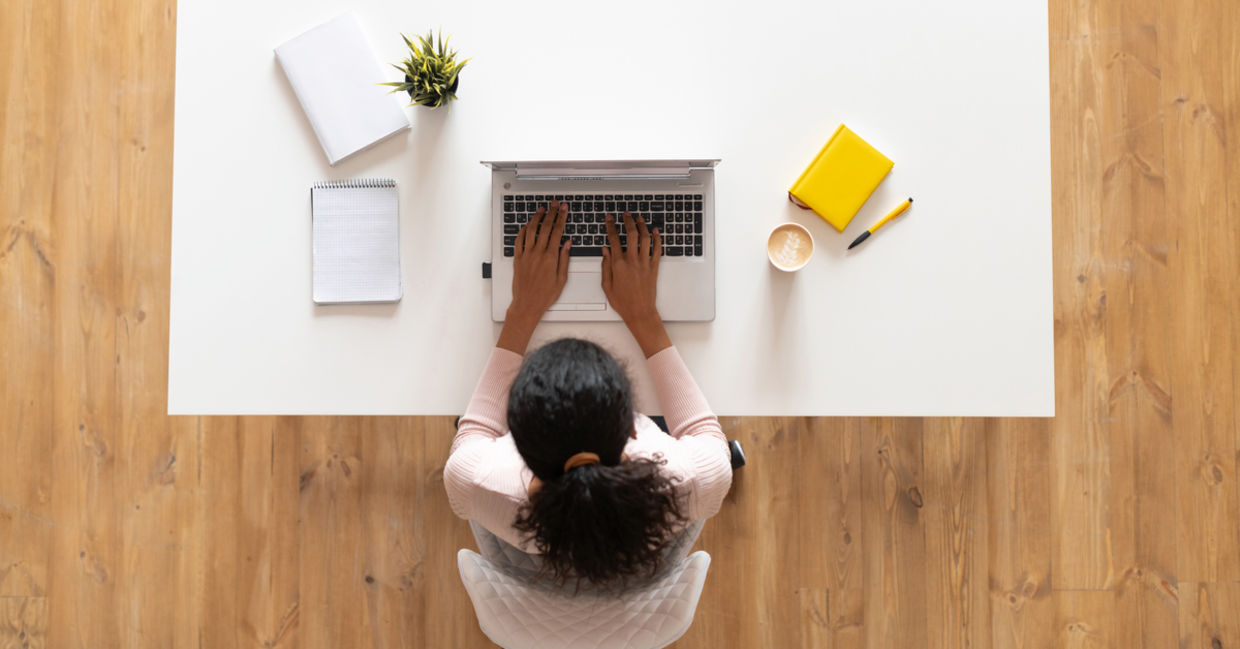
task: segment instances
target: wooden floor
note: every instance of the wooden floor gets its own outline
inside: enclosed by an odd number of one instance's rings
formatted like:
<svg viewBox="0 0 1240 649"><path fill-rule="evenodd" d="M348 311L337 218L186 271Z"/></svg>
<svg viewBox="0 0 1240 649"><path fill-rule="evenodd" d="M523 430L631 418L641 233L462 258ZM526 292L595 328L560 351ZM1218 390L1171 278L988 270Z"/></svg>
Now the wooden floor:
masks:
<svg viewBox="0 0 1240 649"><path fill-rule="evenodd" d="M1240 647L1240 135L1240 3L1235 0L1052 0L1050 29L1057 416L1052 420L958 419L728 419L725 428L746 443L750 457L720 515L708 524L700 545L715 558L695 623L677 647ZM453 428L444 418L169 418L165 412L175 14L173 0L4 0L0 5L0 574L0 647L304 647L486 647L456 573L454 552L472 543L465 524L450 514L439 476Z"/></svg>

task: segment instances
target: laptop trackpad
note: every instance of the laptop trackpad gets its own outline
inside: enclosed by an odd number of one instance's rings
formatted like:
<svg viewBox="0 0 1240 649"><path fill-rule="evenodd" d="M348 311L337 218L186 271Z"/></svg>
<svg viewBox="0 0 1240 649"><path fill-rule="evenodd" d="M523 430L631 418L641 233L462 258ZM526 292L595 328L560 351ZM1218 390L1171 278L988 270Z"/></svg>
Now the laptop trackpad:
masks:
<svg viewBox="0 0 1240 649"><path fill-rule="evenodd" d="M601 287L601 274L597 272L573 272L569 271L567 281L558 301L551 306L549 310L602 310L606 308L606 299Z"/></svg>

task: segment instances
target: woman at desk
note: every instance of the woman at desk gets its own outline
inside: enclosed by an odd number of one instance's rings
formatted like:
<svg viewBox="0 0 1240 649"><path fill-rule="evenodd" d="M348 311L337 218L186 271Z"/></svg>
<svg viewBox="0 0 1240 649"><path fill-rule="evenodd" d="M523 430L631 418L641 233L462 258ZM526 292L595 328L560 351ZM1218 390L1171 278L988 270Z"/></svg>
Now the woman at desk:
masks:
<svg viewBox="0 0 1240 649"><path fill-rule="evenodd" d="M570 243L560 244L568 211L567 204L551 203L549 212L540 211L517 235L512 299L500 337L458 427L443 474L453 512L472 523L481 542L485 533L498 540L505 557L515 551L539 558L534 563L558 585L577 578L594 585L615 586L650 579L686 553L703 521L717 512L731 484L730 452L719 423L671 342L655 306L656 282L661 253L660 234L624 213L629 249L622 250L612 215L605 221L610 247L603 250L602 279L605 294L642 349L671 432L667 435L647 417L634 412L630 382L614 358L596 344L571 338L555 341L522 358L541 315L556 301L566 281Z"/></svg>

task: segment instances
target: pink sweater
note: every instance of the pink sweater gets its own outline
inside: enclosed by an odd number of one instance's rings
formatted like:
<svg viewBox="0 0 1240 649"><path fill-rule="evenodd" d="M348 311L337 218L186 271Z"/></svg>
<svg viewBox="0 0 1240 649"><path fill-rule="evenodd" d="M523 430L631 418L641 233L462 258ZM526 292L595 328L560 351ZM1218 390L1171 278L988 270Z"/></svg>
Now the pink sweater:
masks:
<svg viewBox="0 0 1240 649"><path fill-rule="evenodd" d="M520 507L529 499L528 487L533 475L520 456L506 426L508 392L522 362L523 356L495 347L460 423L444 471L444 481L451 507L458 517L475 521L500 538L530 554L538 552L513 526ZM679 480L678 486L688 506L684 513L690 521L708 518L717 512L731 485L730 451L718 421L674 346L667 348L646 360L671 433L666 435L647 416L636 414L636 437L630 438L623 451L630 457L650 457L659 452L666 460L663 470Z"/></svg>

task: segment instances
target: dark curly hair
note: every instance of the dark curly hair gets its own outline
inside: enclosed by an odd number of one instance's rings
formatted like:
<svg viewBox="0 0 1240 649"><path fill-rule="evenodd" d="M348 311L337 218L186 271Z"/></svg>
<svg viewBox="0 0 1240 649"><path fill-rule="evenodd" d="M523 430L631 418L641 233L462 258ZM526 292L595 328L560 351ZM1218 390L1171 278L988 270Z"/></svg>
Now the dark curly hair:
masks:
<svg viewBox="0 0 1240 649"><path fill-rule="evenodd" d="M508 399L507 422L520 455L542 483L519 513L514 527L530 536L543 557L543 572L561 586L570 579L585 580L595 587L623 589L630 579L650 579L662 568L663 547L684 520L672 480L659 469L666 462L633 457L621 462L621 454L635 423L630 381L615 359L595 343L577 339L560 339L544 346L528 356L514 381ZM597 453L601 462L563 471L565 461L579 452Z"/></svg>

